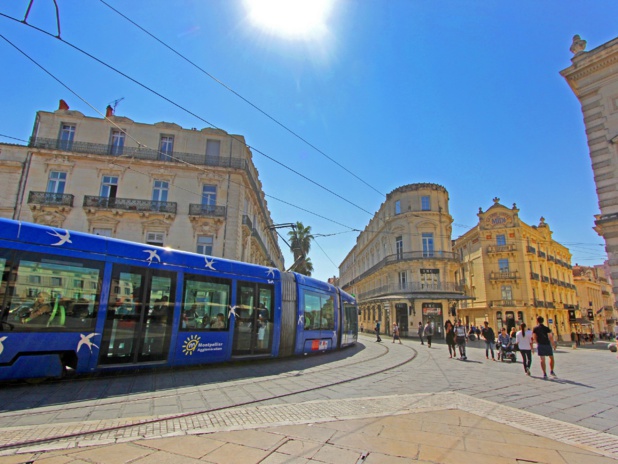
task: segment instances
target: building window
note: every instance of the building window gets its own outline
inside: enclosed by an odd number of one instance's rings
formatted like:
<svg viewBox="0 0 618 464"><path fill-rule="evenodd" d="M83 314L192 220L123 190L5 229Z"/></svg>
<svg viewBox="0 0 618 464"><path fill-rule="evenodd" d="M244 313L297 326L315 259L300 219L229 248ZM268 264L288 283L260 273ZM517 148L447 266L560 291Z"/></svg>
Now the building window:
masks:
<svg viewBox="0 0 618 464"><path fill-rule="evenodd" d="M28 283L33 284L41 284L41 276L37 275L29 275L28 278Z"/></svg>
<svg viewBox="0 0 618 464"><path fill-rule="evenodd" d="M432 288L437 289L439 282L439 269L420 269L421 284L421 288L426 289Z"/></svg>
<svg viewBox="0 0 618 464"><path fill-rule="evenodd" d="M396 251L397 259L399 260L403 259L403 245L402 236L397 236L396 239Z"/></svg>
<svg viewBox="0 0 618 464"><path fill-rule="evenodd" d="M212 255L213 251L214 236L198 236L197 241L197 247L196 252L200 254L208 255Z"/></svg>
<svg viewBox="0 0 618 464"><path fill-rule="evenodd" d="M512 292L512 288L510 285L506 285L501 287L501 295L503 300L507 300L510 301L513 299Z"/></svg>
<svg viewBox="0 0 618 464"><path fill-rule="evenodd" d="M498 261L500 274L501 273L508 273L509 271L509 260L507 259L499 259Z"/></svg>
<svg viewBox="0 0 618 464"><path fill-rule="evenodd" d="M122 155L123 151L124 144L125 138L125 132L117 129L112 129L111 133L110 148L110 154L118 156L118 155Z"/></svg>
<svg viewBox="0 0 618 464"><path fill-rule="evenodd" d="M100 190L100 197L103 197L100 203L100 207L107 207L111 208L115 206L115 200L117 191L118 183L118 177L114 176L103 176L102 182Z"/></svg>
<svg viewBox="0 0 618 464"><path fill-rule="evenodd" d="M66 172L50 171L48 179L46 201L51 203L62 202L62 194L64 193L66 180Z"/></svg>
<svg viewBox="0 0 618 464"><path fill-rule="evenodd" d="M496 236L496 244L497 246L501 246L506 245L506 238L504 234L502 234Z"/></svg>
<svg viewBox="0 0 618 464"><path fill-rule="evenodd" d="M398 201L395 201L395 214L397 215L401 214L401 204L400 200L396 200Z"/></svg>
<svg viewBox="0 0 618 464"><path fill-rule="evenodd" d="M221 142L218 140L207 140L206 155L207 157L218 158L220 155L220 148Z"/></svg>
<svg viewBox="0 0 618 464"><path fill-rule="evenodd" d="M153 184L152 201L161 202L167 202L168 198L169 187L169 183L167 181L155 180Z"/></svg>
<svg viewBox="0 0 618 464"><path fill-rule="evenodd" d="M434 253L434 244L433 233L422 233L422 239L423 257L433 257Z"/></svg>
<svg viewBox="0 0 618 464"><path fill-rule="evenodd" d="M398 276L399 290L405 290L407 287L407 271L403 271L398 273Z"/></svg>
<svg viewBox="0 0 618 464"><path fill-rule="evenodd" d="M160 246L164 246L164 242L165 234L161 232L148 232L146 238L146 243L150 245Z"/></svg>
<svg viewBox="0 0 618 464"><path fill-rule="evenodd" d="M216 185L204 185L202 189L202 205L212 206L216 206L217 189Z"/></svg>
<svg viewBox="0 0 618 464"><path fill-rule="evenodd" d="M421 199L421 210L424 211L430 211L431 209L431 207L430 196L422 196Z"/></svg>
<svg viewBox="0 0 618 464"><path fill-rule="evenodd" d="M61 124L60 140L60 144L59 148L62 150L71 150L74 139L75 134L76 126L72 124Z"/></svg>
<svg viewBox="0 0 618 464"><path fill-rule="evenodd" d="M159 160L169 161L172 157L173 152L174 136L166 136L162 135L160 138L159 153Z"/></svg>
<svg viewBox="0 0 618 464"><path fill-rule="evenodd" d="M107 237L111 237L113 236L112 231L112 229L106 228L93 228L92 233L95 235L103 236Z"/></svg>

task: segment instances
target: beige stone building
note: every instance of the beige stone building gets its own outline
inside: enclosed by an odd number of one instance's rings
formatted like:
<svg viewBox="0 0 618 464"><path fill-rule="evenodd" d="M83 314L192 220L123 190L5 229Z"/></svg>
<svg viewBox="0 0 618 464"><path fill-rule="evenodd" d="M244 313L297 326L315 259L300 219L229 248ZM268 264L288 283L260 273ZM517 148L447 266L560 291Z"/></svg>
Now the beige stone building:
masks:
<svg viewBox="0 0 618 464"><path fill-rule="evenodd" d="M602 266L592 266L594 267L574 265L573 269L574 283L576 287L578 299L578 308L575 321L572 321L572 327L576 332L585 333L592 333L599 334L604 332L613 333L616 323L616 311L614 306L615 298L610 284L605 274Z"/></svg>
<svg viewBox="0 0 618 464"><path fill-rule="evenodd" d="M376 320L380 321L384 332L389 333L393 322L397 322L403 335L416 335L418 323L433 322L437 336L442 336L444 322L449 316L449 311L455 302L465 297L455 275L460 266L458 255L451 249L452 218L449 213L448 192L443 186L430 183L419 183L402 186L390 192L378 211L358 237L356 245L348 254L340 266L340 286L356 296L361 314L360 322L365 331L372 331Z"/></svg>
<svg viewBox="0 0 618 464"><path fill-rule="evenodd" d="M130 240L276 267L283 270L284 263L267 205L252 157L243 137L212 129L184 129L173 123L142 124L114 114L108 106L108 119L90 117L71 109L61 100L60 108L55 112L38 111L29 147L2 145L0 155L2 191L0 214L5 217Z"/></svg>
<svg viewBox="0 0 618 464"><path fill-rule="evenodd" d="M561 75L565 78L581 105L600 209L601 213L596 216L595 229L605 240L613 284L613 293L618 296L618 141L618 37L590 51L585 51L586 42L576 35L570 48L573 54L571 66L561 71Z"/></svg>
<svg viewBox="0 0 618 464"><path fill-rule="evenodd" d="M460 301L457 315L469 324L482 325L487 319L492 327L499 329L503 327L511 328L523 321L529 326L536 326L536 316L543 316L554 333L562 340L570 338L569 310L574 311L577 307L577 299L571 265L571 254L568 249L554 240L549 226L542 217L538 226L530 226L519 219L519 210L515 204L510 208L503 206L496 197L492 206L485 211L479 208L479 221L476 226L454 241L453 249L461 257L461 267L457 274L458 280L465 284L466 292L475 299Z"/></svg>

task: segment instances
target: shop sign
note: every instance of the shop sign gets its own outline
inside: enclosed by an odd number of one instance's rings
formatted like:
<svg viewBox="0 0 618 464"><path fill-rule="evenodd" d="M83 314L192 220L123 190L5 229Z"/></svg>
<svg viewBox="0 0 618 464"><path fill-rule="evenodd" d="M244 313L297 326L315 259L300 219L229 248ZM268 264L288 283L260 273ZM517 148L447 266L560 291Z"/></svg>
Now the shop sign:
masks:
<svg viewBox="0 0 618 464"><path fill-rule="evenodd" d="M442 303L423 303L422 306L422 311L423 315L430 316L441 316L442 314Z"/></svg>
<svg viewBox="0 0 618 464"><path fill-rule="evenodd" d="M593 310L588 310L588 317L590 320L594 319L594 315Z"/></svg>
<svg viewBox="0 0 618 464"><path fill-rule="evenodd" d="M572 322L576 321L576 317L575 310L573 309L569 309L571 310L568 310L569 317L569 321Z"/></svg>
<svg viewBox="0 0 618 464"><path fill-rule="evenodd" d="M420 271L420 273L421 275L426 274L439 274L439 269L425 269L421 268Z"/></svg>

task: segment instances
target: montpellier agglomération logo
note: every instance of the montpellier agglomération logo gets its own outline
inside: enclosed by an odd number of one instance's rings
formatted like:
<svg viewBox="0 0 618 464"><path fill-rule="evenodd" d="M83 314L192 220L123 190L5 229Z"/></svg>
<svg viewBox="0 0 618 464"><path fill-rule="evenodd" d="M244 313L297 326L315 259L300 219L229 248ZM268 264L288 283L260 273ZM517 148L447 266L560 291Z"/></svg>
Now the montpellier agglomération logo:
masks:
<svg viewBox="0 0 618 464"><path fill-rule="evenodd" d="M192 335L187 338L183 344L182 351L183 349L183 354L188 355L193 355L193 354L196 350L199 344L200 338L198 335Z"/></svg>

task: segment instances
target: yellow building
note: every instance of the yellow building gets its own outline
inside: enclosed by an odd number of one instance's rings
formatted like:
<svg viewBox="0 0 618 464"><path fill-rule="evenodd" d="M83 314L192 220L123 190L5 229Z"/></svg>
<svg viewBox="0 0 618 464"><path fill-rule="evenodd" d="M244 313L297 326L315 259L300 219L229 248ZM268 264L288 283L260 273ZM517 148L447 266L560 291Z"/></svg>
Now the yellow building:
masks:
<svg viewBox="0 0 618 464"><path fill-rule="evenodd" d="M523 321L529 326L534 326L538 315L543 316L554 333L562 340L570 339L569 310L576 310L577 300L570 263L571 255L568 249L552 239L552 231L542 217L538 226L529 226L520 220L518 207L508 208L499 203L499 198L494 198L494 204L484 212L480 208L478 225L454 241L453 250L461 257L461 267L456 276L465 285L466 293L475 299L460 301L457 315L468 324L482 325L487 319L492 327L499 329L506 327L510 329Z"/></svg>
<svg viewBox="0 0 618 464"><path fill-rule="evenodd" d="M575 265L573 269L574 281L577 291L579 309L576 314L576 319L572 324L574 331L581 333L592 333L599 334L604 332L613 334L616 321L614 303L615 299L611 285L605 275L603 268L599 266L592 267Z"/></svg>
<svg viewBox="0 0 618 464"><path fill-rule="evenodd" d="M418 323L432 322L436 336L442 336L444 323L454 302L465 297L461 287L455 279L455 273L459 267L459 258L451 249L452 218L449 213L448 193L443 186L430 183L417 183L399 187L388 194L386 200L358 238L356 246L350 251L340 266L340 286L356 296L361 314L360 323L365 331L372 331L376 320L380 320L384 333L389 333L393 322L397 322L403 335L416 335Z"/></svg>
<svg viewBox="0 0 618 464"><path fill-rule="evenodd" d="M114 114L109 106L106 119L90 117L73 110L62 100L59 109L53 112L38 111L29 147L0 146L1 179L3 186L0 208L0 216L75 230L275 267L283 270L284 263L257 171L252 161L252 154L242 136L215 129L184 129L173 123L142 124Z"/></svg>

